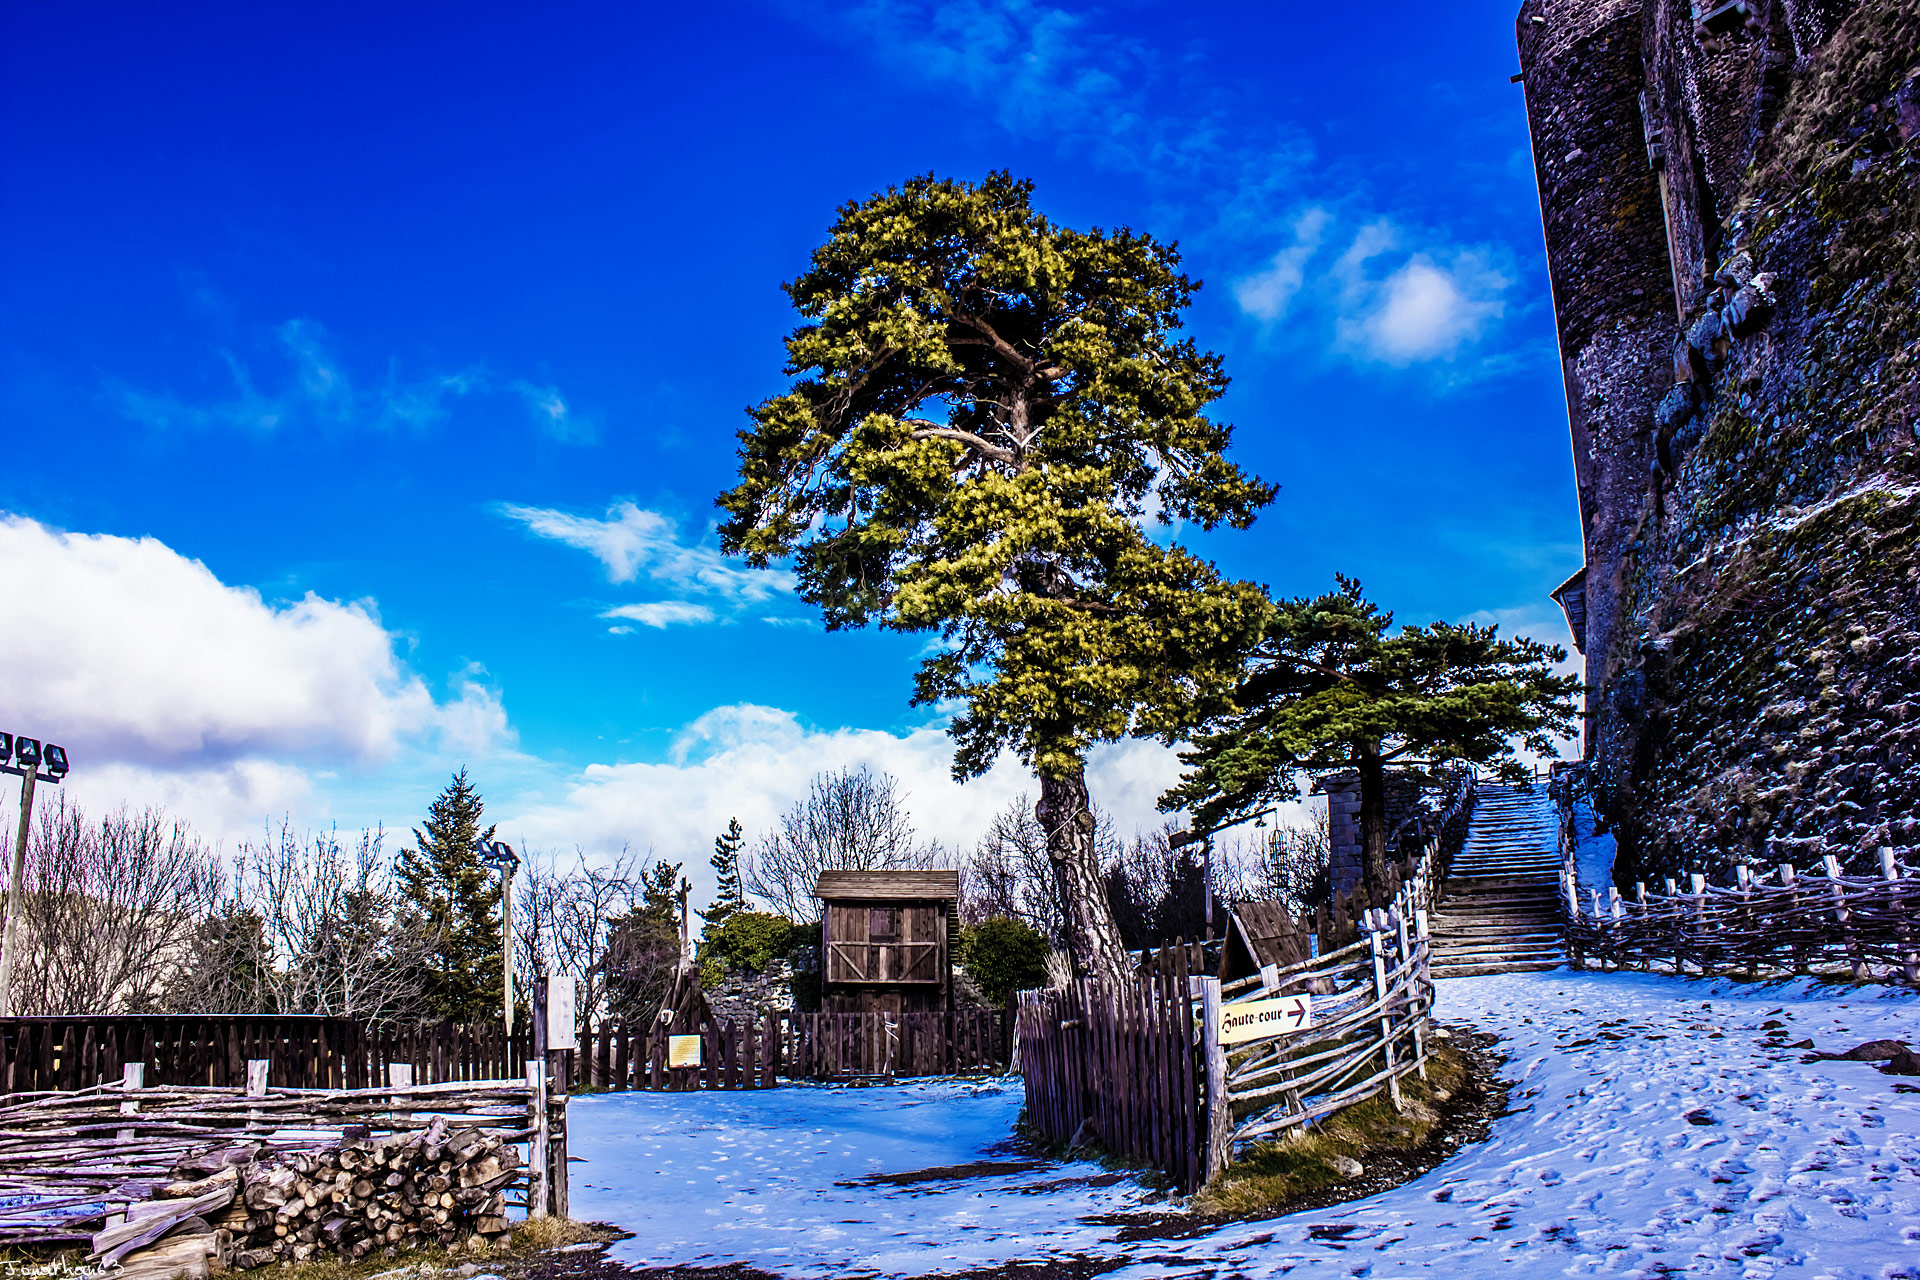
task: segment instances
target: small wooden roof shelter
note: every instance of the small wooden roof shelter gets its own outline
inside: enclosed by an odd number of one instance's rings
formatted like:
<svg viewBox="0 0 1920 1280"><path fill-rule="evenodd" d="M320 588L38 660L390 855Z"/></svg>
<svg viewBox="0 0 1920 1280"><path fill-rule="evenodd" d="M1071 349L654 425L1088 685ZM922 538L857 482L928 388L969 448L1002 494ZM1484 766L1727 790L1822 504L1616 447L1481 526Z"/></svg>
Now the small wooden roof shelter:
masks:
<svg viewBox="0 0 1920 1280"><path fill-rule="evenodd" d="M1228 931L1221 957L1219 979L1224 982L1257 975L1265 965L1275 965L1282 968L1311 958L1315 924L1311 917L1293 918L1281 902L1273 900L1252 900L1234 903L1230 909Z"/></svg>

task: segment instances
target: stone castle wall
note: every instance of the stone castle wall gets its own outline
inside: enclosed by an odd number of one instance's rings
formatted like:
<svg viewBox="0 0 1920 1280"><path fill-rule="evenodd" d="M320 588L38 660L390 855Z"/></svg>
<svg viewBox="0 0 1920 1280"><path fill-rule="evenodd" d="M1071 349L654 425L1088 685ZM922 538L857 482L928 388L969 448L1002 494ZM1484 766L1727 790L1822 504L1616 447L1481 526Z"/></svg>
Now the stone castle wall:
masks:
<svg viewBox="0 0 1920 1280"><path fill-rule="evenodd" d="M1920 1L1775 0L1713 5L1526 0L1517 25L1567 387L1586 560L1587 766L1596 803L1620 840L1620 882L1743 862L1812 864L1829 852L1870 871L1880 845L1920 846L1920 616L1914 522L1920 511L1920 379Z"/></svg>

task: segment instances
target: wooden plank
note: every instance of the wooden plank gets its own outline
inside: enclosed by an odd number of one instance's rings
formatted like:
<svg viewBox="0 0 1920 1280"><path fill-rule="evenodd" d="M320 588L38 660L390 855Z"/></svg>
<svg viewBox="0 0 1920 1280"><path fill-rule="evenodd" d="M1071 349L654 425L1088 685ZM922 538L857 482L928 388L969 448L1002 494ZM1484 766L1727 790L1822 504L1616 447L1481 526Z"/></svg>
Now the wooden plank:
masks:
<svg viewBox="0 0 1920 1280"><path fill-rule="evenodd" d="M935 902L957 900L959 893L959 872L954 870L908 871L822 871L816 883L816 896L827 902L860 901L912 901Z"/></svg>

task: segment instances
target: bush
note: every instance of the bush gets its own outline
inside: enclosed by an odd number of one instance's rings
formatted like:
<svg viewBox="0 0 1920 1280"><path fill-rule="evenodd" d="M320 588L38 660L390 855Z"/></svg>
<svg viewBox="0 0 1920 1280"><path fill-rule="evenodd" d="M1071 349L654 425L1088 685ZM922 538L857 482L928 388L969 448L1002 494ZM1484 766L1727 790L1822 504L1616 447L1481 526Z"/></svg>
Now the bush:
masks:
<svg viewBox="0 0 1920 1280"><path fill-rule="evenodd" d="M791 947L796 925L786 917L767 913L735 911L718 924L710 924L703 933L699 955L704 978L710 981L717 975L729 970L764 971L771 962L786 955Z"/></svg>
<svg viewBox="0 0 1920 1280"><path fill-rule="evenodd" d="M988 1001L996 1007L1004 1006L1011 993L1044 985L1050 946L1043 935L1022 921L1006 918L993 918L962 930L960 942L961 959L967 971Z"/></svg>

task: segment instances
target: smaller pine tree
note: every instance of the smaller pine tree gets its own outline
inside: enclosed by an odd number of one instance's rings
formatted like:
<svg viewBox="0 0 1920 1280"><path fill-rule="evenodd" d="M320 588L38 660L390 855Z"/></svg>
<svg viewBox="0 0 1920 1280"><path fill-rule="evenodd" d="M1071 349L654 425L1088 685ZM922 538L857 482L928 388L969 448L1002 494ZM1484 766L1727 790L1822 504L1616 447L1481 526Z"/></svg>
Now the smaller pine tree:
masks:
<svg viewBox="0 0 1920 1280"><path fill-rule="evenodd" d="M714 840L714 852L709 862L716 875L716 896L703 918L709 929L722 925L729 916L746 908L741 868L741 856L745 844L743 830L738 818L730 818L727 830Z"/></svg>
<svg viewBox="0 0 1920 1280"><path fill-rule="evenodd" d="M494 827L480 828L483 801L462 767L432 804L423 827L415 829L416 846L401 851L397 868L399 894L408 923L426 933L432 941L425 993L428 1012L435 1019L464 1022L486 1020L498 1012L503 989L499 910L502 902L499 883L479 858L479 842L493 839Z"/></svg>

